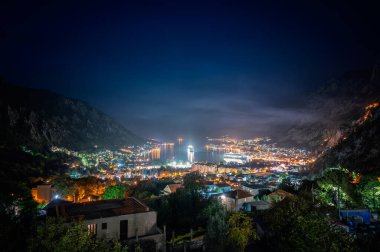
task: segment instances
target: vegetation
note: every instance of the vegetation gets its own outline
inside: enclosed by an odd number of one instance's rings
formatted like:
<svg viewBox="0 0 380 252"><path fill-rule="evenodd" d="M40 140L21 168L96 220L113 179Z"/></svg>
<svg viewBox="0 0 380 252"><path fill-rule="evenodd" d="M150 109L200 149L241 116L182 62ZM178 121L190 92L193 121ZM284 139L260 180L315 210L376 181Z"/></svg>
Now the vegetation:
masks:
<svg viewBox="0 0 380 252"><path fill-rule="evenodd" d="M92 177L74 179L68 176L57 175L52 171L58 167L58 172L65 168L58 165L63 157L42 154L32 155L28 152L21 151L9 157L16 158L18 162L10 161L4 153L0 153L1 175L3 176L0 194L0 221L0 247L5 251L42 251L126 251L119 243L96 240L87 234L87 229L79 223L71 225L49 219L44 225L37 225L36 218L39 207L31 197L29 177L51 177L59 196L63 198L70 196L76 201L89 194L102 195L104 199L122 198L127 195L136 197L145 201L158 212L158 226L166 225L168 238L174 244L189 240L191 235L190 230L194 230L193 235L202 235L205 231L205 240L208 251L243 251L249 246L263 246L269 251L355 251L358 247L371 251L379 245L375 234L358 233L355 240L333 222L338 219L338 207L345 208L360 207L378 211L380 207L380 183L376 176L362 175L341 168L327 170L322 176L313 181L305 181L300 189L296 190L287 177L283 178L280 188L296 195L276 203L272 208L257 216L249 216L241 212L230 213L217 201L205 198L201 193L204 183L204 177L198 173L190 173L184 177L184 188L166 196L157 197L164 186L172 181L161 182L157 181L141 181L135 185L118 185ZM265 238L258 242L253 220L265 226L267 230ZM130 249L144 249L145 244L137 244ZM18 237L18 243L9 243L14 237Z"/></svg>
<svg viewBox="0 0 380 252"><path fill-rule="evenodd" d="M287 177L283 177L281 182L279 186L278 185L278 189L280 189L288 192L293 194L296 193L296 189L294 185L291 181L289 177L290 176L285 176Z"/></svg>
<svg viewBox="0 0 380 252"><path fill-rule="evenodd" d="M204 178L200 173L196 172L192 172L187 174L186 174L183 179L184 186L185 190L186 190L192 193L196 193L203 188L204 184Z"/></svg>
<svg viewBox="0 0 380 252"><path fill-rule="evenodd" d="M316 196L316 200L322 204L343 208L367 208L373 211L378 211L380 208L380 182L376 176L368 174L363 176L357 173L354 173L342 168L334 168L336 169L331 169L324 173L324 175L316 180L314 190Z"/></svg>
<svg viewBox="0 0 380 252"><path fill-rule="evenodd" d="M316 180L318 186L316 189L317 194L317 198L321 203L325 204L339 207L344 208L356 207L359 203L358 195L356 190L356 186L352 182L352 178L351 174L348 170L339 168L334 168L336 169L331 169L325 172L324 176Z"/></svg>
<svg viewBox="0 0 380 252"><path fill-rule="evenodd" d="M228 213L225 207L218 202L214 202L205 209L204 214L207 220L207 233L205 238L207 246L209 251L224 251L226 245L227 237L229 229L228 220Z"/></svg>
<svg viewBox="0 0 380 252"><path fill-rule="evenodd" d="M179 235L175 237L168 241L169 244L180 244L186 241L190 241L191 238L196 238L203 235L205 231L203 228L199 228L199 229L193 231L193 230L185 234L181 235Z"/></svg>
<svg viewBox="0 0 380 252"><path fill-rule="evenodd" d="M103 199L121 199L125 197L126 189L126 187L122 185L113 185L115 186L110 186L106 188L105 193L104 191Z"/></svg>
<svg viewBox="0 0 380 252"><path fill-rule="evenodd" d="M5 148L0 145L0 176L1 180L0 187L0 246L2 251L25 251L27 246L27 240L31 235L36 224L37 204L33 199L31 193L31 184L30 177L47 177L65 171L66 167L62 164L66 157L58 154L45 152L40 155L32 155L31 153L23 151L20 147L14 146L8 146ZM17 242L13 242L15 237L17 237Z"/></svg>
<svg viewBox="0 0 380 252"><path fill-rule="evenodd" d="M128 248L120 246L122 245L116 241L110 242L94 238L90 236L86 227L80 223L71 223L73 224L64 223L63 220L47 219L46 223L38 227L35 236L30 240L29 251L48 252L58 252L69 251L76 252L89 251L122 252L126 252Z"/></svg>
<svg viewBox="0 0 380 252"><path fill-rule="evenodd" d="M228 221L229 225L228 238L231 245L235 247L238 251L244 251L245 247L247 246L250 239L257 239L257 235L255 229L254 231L253 226L249 217L245 214L241 212L232 213Z"/></svg>
<svg viewBox="0 0 380 252"><path fill-rule="evenodd" d="M365 176L363 179L362 177L358 186L359 188L358 190L362 200L362 204L366 207L370 209L372 211L379 211L380 209L380 181L375 177Z"/></svg>
<svg viewBox="0 0 380 252"><path fill-rule="evenodd" d="M177 192L159 198L149 202L149 205L158 212L158 225L161 226L166 225L169 233L174 232L177 234L183 234L189 232L191 228L205 227L204 217L202 213L207 206L209 205L210 201L209 199L205 199L199 192L190 192L186 190L177 190ZM170 235L167 237L171 237Z"/></svg>
<svg viewBox="0 0 380 252"><path fill-rule="evenodd" d="M2 251L24 251L26 247L27 243L26 241L32 231L32 229L35 224L35 218L37 210L37 203L34 202L31 195L30 190L24 183L18 183L14 181L2 181L1 185L0 202L0 245ZM14 240L17 236L17 242L9 242Z"/></svg>
<svg viewBox="0 0 380 252"><path fill-rule="evenodd" d="M268 227L269 234L266 238L266 244L274 251L351 251L355 249L355 244L348 234L342 229L333 224L333 220L325 216L326 208L316 208L312 203L310 195L304 194L294 197L288 197L278 203L264 214L263 221Z"/></svg>

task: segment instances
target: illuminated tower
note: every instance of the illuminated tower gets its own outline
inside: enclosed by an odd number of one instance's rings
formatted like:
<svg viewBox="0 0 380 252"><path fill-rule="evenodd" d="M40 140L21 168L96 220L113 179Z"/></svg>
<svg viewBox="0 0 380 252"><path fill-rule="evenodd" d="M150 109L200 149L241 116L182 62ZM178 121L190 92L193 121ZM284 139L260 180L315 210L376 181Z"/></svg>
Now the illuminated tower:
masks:
<svg viewBox="0 0 380 252"><path fill-rule="evenodd" d="M194 161L194 147L192 145L188 145L187 149L187 153L188 161L191 163L195 162Z"/></svg>

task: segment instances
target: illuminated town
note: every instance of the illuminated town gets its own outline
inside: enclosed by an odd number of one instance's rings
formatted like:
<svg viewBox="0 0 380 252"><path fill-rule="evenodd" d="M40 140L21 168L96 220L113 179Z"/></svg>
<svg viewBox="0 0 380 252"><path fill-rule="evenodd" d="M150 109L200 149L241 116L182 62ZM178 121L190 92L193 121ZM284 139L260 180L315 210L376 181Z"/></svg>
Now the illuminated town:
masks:
<svg viewBox="0 0 380 252"><path fill-rule="evenodd" d="M285 177L289 178L294 185L299 185L301 180L307 173L307 165L314 161L309 151L292 148L278 148L269 138L241 139L226 137L220 138L208 138L205 146L196 151L192 145L184 146L182 137L177 143L149 141L142 146L128 146L116 151L107 150L84 154L57 147L52 147L52 152L61 152L78 159L68 164L69 168L68 175L75 178L90 176L109 181L131 183L147 180L173 179L182 184L182 176L190 172L201 172L209 182L218 183L222 182L227 183L237 189L252 187L275 190ZM206 157L210 155L217 155L219 159L211 162L197 158L197 153ZM185 160L180 160L175 157L181 153L186 151Z"/></svg>
<svg viewBox="0 0 380 252"><path fill-rule="evenodd" d="M380 251L380 42L379 1L238 1L187 0L89 1L0 1L0 252L7 252L270 252L367 252Z"/></svg>

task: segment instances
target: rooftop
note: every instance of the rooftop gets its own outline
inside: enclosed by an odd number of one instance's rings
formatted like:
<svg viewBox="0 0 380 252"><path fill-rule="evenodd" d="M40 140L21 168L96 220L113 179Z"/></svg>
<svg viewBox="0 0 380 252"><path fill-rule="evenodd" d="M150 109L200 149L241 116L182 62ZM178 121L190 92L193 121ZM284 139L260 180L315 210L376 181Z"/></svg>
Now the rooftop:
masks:
<svg viewBox="0 0 380 252"><path fill-rule="evenodd" d="M172 192L176 192L177 190L178 189L183 187L182 184L169 184L166 186L168 186L170 191Z"/></svg>
<svg viewBox="0 0 380 252"><path fill-rule="evenodd" d="M252 189L261 189L270 188L265 185L259 184L254 184L244 183L241 185Z"/></svg>
<svg viewBox="0 0 380 252"><path fill-rule="evenodd" d="M229 184L225 183L219 183L215 184L215 186L220 188L223 187L231 187Z"/></svg>
<svg viewBox="0 0 380 252"><path fill-rule="evenodd" d="M254 196L253 195L245 191L238 189L237 190L231 191L224 193L225 196L231 198L236 198L240 199L250 197Z"/></svg>
<svg viewBox="0 0 380 252"><path fill-rule="evenodd" d="M50 202L46 209L48 210L56 206L61 207L65 210L61 211L62 216L69 217L75 217L89 219L93 219L124 215L146 212L150 211L149 207L137 200L136 198L131 197L125 199L107 200L93 201L80 203L76 203L58 202L49 206L54 201Z"/></svg>

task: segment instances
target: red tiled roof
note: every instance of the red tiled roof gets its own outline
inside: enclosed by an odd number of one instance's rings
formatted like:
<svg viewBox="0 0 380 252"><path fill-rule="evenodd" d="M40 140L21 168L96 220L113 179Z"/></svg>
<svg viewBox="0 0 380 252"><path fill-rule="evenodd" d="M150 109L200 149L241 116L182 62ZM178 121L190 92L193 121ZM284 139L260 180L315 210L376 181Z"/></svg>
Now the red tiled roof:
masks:
<svg viewBox="0 0 380 252"><path fill-rule="evenodd" d="M180 184L168 184L170 185L166 185L168 186L170 191L174 193L175 191L176 193L177 189L184 187Z"/></svg>

